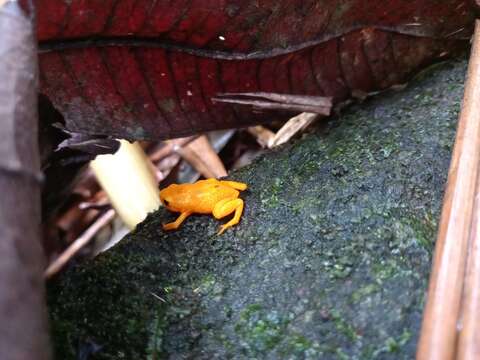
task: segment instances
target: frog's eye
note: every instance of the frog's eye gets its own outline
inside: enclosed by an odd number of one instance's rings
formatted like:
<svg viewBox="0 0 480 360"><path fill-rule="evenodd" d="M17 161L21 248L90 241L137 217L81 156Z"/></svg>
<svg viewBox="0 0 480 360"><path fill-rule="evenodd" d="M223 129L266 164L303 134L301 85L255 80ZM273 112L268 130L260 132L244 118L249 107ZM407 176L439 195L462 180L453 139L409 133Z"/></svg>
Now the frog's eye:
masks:
<svg viewBox="0 0 480 360"><path fill-rule="evenodd" d="M169 201L165 199L163 199L163 201L166 207L167 206L168 208L169 204Z"/></svg>

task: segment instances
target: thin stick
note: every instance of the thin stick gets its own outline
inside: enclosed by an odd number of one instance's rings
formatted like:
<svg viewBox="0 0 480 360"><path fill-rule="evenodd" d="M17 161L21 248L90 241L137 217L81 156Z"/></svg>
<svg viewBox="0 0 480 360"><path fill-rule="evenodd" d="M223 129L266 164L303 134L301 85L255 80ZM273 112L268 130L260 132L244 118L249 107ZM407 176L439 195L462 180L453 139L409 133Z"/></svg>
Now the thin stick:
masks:
<svg viewBox="0 0 480 360"><path fill-rule="evenodd" d="M427 303L425 308L420 339L417 351L417 359L424 360L431 360L454 359L457 336L457 323L459 315L466 264L467 250L471 224L480 159L480 82L480 23L477 19L475 26L475 31L462 108L459 119L457 134L441 218L428 294Z"/></svg>
<svg viewBox="0 0 480 360"><path fill-rule="evenodd" d="M90 241L98 232L102 228L110 223L114 219L116 214L115 210L111 209L101 216L80 236L76 240L53 262L49 265L44 274L45 278L50 278L61 270L78 252L81 249L90 242Z"/></svg>

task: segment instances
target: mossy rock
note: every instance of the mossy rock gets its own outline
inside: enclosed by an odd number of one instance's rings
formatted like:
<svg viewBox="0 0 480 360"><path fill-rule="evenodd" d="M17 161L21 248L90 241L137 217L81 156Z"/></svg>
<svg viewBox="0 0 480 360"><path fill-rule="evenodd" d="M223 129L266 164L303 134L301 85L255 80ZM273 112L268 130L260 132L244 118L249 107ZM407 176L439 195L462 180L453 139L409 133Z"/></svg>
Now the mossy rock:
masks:
<svg viewBox="0 0 480 360"><path fill-rule="evenodd" d="M466 61L456 60L441 65L417 78L405 90L388 93L355 106L297 142L267 154L250 166L231 175L233 179L249 183L250 189L241 194L247 205L241 223L221 236L215 235L220 222L206 216L190 217L179 231L167 234L161 230L161 224L175 217L162 210L153 214L118 246L94 260L72 269L48 286L52 332L58 359L229 359L410 359L414 357L437 226L462 93Z"/></svg>

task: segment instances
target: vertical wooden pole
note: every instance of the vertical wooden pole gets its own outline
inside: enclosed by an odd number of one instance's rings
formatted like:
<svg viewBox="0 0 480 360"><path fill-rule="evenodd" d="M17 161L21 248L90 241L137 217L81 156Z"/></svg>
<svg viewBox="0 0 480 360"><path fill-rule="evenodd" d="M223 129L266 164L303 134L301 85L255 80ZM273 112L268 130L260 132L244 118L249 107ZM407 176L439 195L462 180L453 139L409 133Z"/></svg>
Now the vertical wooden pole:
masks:
<svg viewBox="0 0 480 360"><path fill-rule="evenodd" d="M37 90L37 55L35 29L33 21L34 8L21 9L19 1L5 0L0 2L0 200L0 360L22 360L27 359L46 360L50 357L43 277L44 262L40 239L40 195L41 183L38 141ZM28 15L23 10L30 11Z"/></svg>
<svg viewBox="0 0 480 360"><path fill-rule="evenodd" d="M456 352L457 330L457 322L459 317L466 263L467 254L480 161L480 23L477 19L475 29L461 113L460 112L457 134L443 207L429 287L427 301L424 313L421 334L417 351L417 359L424 360L434 360L453 359Z"/></svg>

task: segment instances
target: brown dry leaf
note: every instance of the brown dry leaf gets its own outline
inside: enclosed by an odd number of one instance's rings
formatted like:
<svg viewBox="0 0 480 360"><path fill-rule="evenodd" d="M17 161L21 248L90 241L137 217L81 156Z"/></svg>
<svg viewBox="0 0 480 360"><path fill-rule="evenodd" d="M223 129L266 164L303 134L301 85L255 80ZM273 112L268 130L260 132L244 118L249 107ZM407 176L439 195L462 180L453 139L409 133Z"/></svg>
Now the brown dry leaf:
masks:
<svg viewBox="0 0 480 360"><path fill-rule="evenodd" d="M272 147L278 146L287 142L294 136L305 129L314 121L320 116L314 113L302 113L297 116L292 118L284 124L284 125L275 135L271 140L268 145L269 148L274 148Z"/></svg>
<svg viewBox="0 0 480 360"><path fill-rule="evenodd" d="M191 149L205 164L209 169L213 175L213 177L218 178L227 176L227 172L224 165L222 161L213 147L210 142L206 135L199 136L199 138L185 146L187 149Z"/></svg>
<svg viewBox="0 0 480 360"><path fill-rule="evenodd" d="M274 132L264 127L259 125L260 126L249 127L247 130L250 134L254 136L259 144L263 147L265 148L269 146L269 145L273 140L275 136Z"/></svg>

